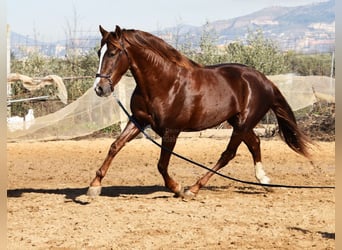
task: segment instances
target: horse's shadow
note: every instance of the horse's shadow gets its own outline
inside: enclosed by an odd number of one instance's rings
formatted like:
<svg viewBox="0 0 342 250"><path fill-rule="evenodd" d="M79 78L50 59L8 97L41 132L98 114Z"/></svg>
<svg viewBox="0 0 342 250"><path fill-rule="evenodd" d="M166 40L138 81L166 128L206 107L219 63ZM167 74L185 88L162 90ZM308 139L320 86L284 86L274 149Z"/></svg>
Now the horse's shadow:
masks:
<svg viewBox="0 0 342 250"><path fill-rule="evenodd" d="M7 190L7 197L15 198L19 198L25 193L51 194L64 195L65 197L65 202L73 202L82 205L86 205L91 202L86 201L82 201L81 196L87 194L88 187L83 188L60 188L55 189L35 188L31 188L11 189ZM163 195L155 196L154 199L161 198L167 198L172 197L172 193L165 186L155 185L149 186L114 186L102 187L101 196L110 197L117 197L127 195L147 195L152 194L158 192L164 192L167 194ZM250 190L243 188L239 187L235 187L235 192L245 194L264 194L266 190L254 190L253 188ZM231 189L231 186L210 186L202 188L205 190L215 191L219 192L225 190Z"/></svg>
<svg viewBox="0 0 342 250"><path fill-rule="evenodd" d="M33 188L11 189L7 190L7 197L13 197L11 198L21 197L25 193L53 194L64 195L67 202L68 201L72 201L82 205L86 205L90 203L88 202L80 201L79 197L87 193L88 187L83 188L72 188L50 189L37 189ZM157 192L168 192L170 191L163 186L157 185L151 186L116 186L102 187L101 196L114 197L118 197L122 195L146 195L151 194ZM165 195L161 197L166 197Z"/></svg>

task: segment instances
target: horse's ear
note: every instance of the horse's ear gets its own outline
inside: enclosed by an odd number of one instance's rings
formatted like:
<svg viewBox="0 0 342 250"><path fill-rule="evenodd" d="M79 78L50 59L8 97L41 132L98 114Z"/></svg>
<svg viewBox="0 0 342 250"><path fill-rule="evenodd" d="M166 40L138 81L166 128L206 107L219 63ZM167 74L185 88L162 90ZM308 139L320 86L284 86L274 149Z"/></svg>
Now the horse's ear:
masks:
<svg viewBox="0 0 342 250"><path fill-rule="evenodd" d="M117 25L116 26L115 33L118 38L122 37L121 36L122 31L120 27Z"/></svg>
<svg viewBox="0 0 342 250"><path fill-rule="evenodd" d="M107 31L100 25L99 24L99 29L102 35L102 37L104 37L108 35L108 31Z"/></svg>
<svg viewBox="0 0 342 250"><path fill-rule="evenodd" d="M110 32L111 36L110 38L109 36L109 42L114 46L121 50L123 50L123 49L122 45L120 41L121 41L122 30L121 29L117 24L116 27L116 28L114 32Z"/></svg>

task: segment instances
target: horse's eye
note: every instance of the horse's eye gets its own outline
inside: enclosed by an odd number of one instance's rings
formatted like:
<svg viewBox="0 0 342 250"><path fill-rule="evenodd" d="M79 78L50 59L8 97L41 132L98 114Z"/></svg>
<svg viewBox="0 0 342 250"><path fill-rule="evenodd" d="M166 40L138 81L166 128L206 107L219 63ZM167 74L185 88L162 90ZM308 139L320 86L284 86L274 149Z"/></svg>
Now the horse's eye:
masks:
<svg viewBox="0 0 342 250"><path fill-rule="evenodd" d="M116 53L112 52L110 52L109 55L109 57L114 57Z"/></svg>

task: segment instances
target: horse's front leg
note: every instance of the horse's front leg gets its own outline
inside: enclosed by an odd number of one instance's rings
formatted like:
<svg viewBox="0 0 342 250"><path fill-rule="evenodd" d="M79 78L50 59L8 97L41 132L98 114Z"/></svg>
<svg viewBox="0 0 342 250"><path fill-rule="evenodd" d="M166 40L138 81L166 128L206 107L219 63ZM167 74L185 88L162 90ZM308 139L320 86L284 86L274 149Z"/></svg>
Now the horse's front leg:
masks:
<svg viewBox="0 0 342 250"><path fill-rule="evenodd" d="M174 149L178 135L179 135L179 131L167 130L163 136L162 139L162 147L159 160L158 163L158 169L164 179L165 185L168 188L177 196L179 196L183 197L184 193L183 189L180 184L179 184L170 177L168 173L168 167L171 155L171 151Z"/></svg>
<svg viewBox="0 0 342 250"><path fill-rule="evenodd" d="M92 196L96 196L100 194L101 192L101 182L104 177L105 176L112 161L116 154L122 149L126 142L130 141L138 135L140 131L131 121L129 121L122 133L119 136L112 144L106 157L101 167L96 171L96 175L94 179L91 181L90 186L88 189L87 195Z"/></svg>

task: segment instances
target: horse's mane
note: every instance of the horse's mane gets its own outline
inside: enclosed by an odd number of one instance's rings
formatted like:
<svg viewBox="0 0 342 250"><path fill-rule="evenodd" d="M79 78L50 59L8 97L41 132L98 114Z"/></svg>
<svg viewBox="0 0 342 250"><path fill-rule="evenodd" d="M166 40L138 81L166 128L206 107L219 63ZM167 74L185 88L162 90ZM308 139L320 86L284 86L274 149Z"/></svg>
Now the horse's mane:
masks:
<svg viewBox="0 0 342 250"><path fill-rule="evenodd" d="M137 30L123 30L123 34L126 41L130 43L133 46L137 46L144 49L147 57L153 62L157 63L162 62L161 59L167 60L172 62L180 66L187 68L197 67L201 67L201 65L195 62L183 55L163 40L149 33L143 31Z"/></svg>

